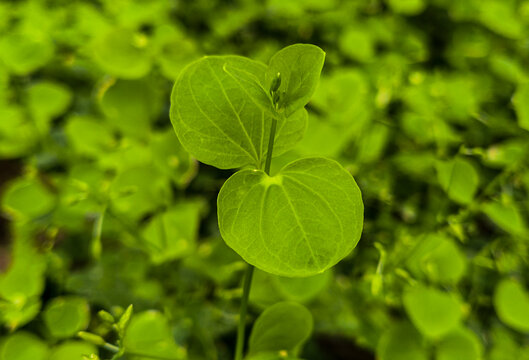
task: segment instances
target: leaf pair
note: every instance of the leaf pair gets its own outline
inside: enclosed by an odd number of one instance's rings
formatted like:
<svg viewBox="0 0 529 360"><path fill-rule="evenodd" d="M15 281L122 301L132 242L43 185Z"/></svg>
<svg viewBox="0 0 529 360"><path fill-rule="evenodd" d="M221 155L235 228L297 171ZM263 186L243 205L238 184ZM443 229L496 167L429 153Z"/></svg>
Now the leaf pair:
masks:
<svg viewBox="0 0 529 360"><path fill-rule="evenodd" d="M274 154L276 156L290 149L302 138L307 122L307 114L304 108L315 90L323 64L325 53L319 48L312 45L296 44L281 50L272 58L268 67L262 63L238 56L206 56L192 63L183 70L176 82L172 94L171 120L182 145L201 162L223 169L235 168L251 165L260 168L266 156L272 118L280 119L275 137ZM276 110L268 90L278 73L281 77L281 83L277 91L281 96Z"/></svg>
<svg viewBox="0 0 529 360"><path fill-rule="evenodd" d="M237 172L223 185L218 198L219 228L224 241L249 263L267 272L284 276L310 276L324 271L337 263L355 247L359 239L363 221L363 205L360 191L351 175L337 162L322 158L308 158L292 162L273 177L262 170L269 149L269 141L273 141L273 155L277 156L292 148L303 136L307 121L305 106L314 92L318 82L325 55L321 49L312 45L297 44L282 49L273 56L268 66L246 58L237 56L215 56L205 57L191 64L183 70L176 82L172 92L171 120L183 147L202 162L223 169L251 166L254 170L247 169ZM273 132L277 121L277 131Z"/></svg>

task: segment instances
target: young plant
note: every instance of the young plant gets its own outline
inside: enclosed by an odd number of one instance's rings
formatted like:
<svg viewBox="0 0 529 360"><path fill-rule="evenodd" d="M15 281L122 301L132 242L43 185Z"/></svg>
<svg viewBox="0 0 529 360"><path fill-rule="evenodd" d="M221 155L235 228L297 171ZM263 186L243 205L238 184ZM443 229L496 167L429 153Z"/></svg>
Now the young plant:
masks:
<svg viewBox="0 0 529 360"><path fill-rule="evenodd" d="M268 65L240 56L206 56L188 65L177 79L172 92L170 117L176 133L184 148L201 162L223 169L241 168L224 183L219 193L217 203L219 229L224 241L249 264L245 276L235 359L242 359L246 309L254 266L272 274L290 277L305 277L321 273L333 266L349 254L359 241L363 223L363 204L360 191L353 177L336 161L320 157L303 158L290 163L275 174L270 173L271 159L292 149L303 137L308 115L305 107L316 88L326 55L318 46L297 44L282 49L273 56Z"/></svg>

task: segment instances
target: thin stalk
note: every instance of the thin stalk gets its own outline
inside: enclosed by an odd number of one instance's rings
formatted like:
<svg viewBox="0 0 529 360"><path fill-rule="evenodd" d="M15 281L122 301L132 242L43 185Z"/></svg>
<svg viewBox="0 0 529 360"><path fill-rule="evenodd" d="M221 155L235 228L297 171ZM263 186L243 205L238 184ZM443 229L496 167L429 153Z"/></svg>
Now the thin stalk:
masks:
<svg viewBox="0 0 529 360"><path fill-rule="evenodd" d="M270 173L270 169L271 163L274 144L276 130L277 124L277 118L273 117L270 131L270 135L268 145L267 155L265 165L264 171L268 176Z"/></svg>
<svg viewBox="0 0 529 360"><path fill-rule="evenodd" d="M245 330L248 301L254 268L252 265L248 264L245 272L244 279L242 300L239 315L239 320L237 332L237 336L235 356L235 360L242 360L245 340ZM268 176L270 173L270 169L274 144L275 136L277 125L277 120L274 116L272 120L270 131L267 154L264 171Z"/></svg>
<svg viewBox="0 0 529 360"><path fill-rule="evenodd" d="M236 349L235 356L235 360L243 360L243 354L245 334L246 315L247 313L248 301L251 285L254 268L252 265L248 264L244 276L243 293L238 326L237 335Z"/></svg>

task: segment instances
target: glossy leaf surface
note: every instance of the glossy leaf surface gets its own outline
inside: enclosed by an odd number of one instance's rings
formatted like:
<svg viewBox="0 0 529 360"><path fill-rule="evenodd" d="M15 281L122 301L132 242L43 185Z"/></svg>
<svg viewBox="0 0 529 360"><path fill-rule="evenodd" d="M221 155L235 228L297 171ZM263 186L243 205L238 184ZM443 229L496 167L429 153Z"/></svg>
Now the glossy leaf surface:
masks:
<svg viewBox="0 0 529 360"><path fill-rule="evenodd" d="M311 276L322 272L331 267L350 253L359 240L363 222L363 205L360 191L353 177L337 162L323 158L306 158L288 164L276 175L271 177L258 170L245 170L238 172L228 179L219 193L218 202L219 227L224 240L231 247L249 263L265 271L278 275L293 277L298 276Z"/></svg>

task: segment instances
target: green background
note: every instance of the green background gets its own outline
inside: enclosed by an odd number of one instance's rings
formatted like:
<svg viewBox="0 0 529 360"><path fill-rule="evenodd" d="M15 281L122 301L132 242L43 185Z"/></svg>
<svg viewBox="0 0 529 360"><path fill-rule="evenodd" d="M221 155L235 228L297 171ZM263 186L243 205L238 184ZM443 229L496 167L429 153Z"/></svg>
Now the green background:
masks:
<svg viewBox="0 0 529 360"><path fill-rule="evenodd" d="M170 91L182 67L206 54L239 54L265 63L282 47L299 42L321 46L327 55L319 87L308 106L309 124L303 139L294 149L273 160L273 171L302 156L326 156L337 160L354 176L362 192L365 209L364 232L356 250L334 268L316 277L297 279L283 278L256 271L250 299L251 323L267 307L284 300L302 303L311 313L282 310L301 324L289 331L297 348L287 353L266 347L259 334L252 334L250 348L273 351L250 356L256 360L285 358L291 353L308 360L354 359L529 360L529 0L242 0L148 1L132 0L68 1L54 0L0 1L0 10L0 360L68 360L98 352L94 345L76 338L77 331L87 330L116 343L117 332L96 313L103 309L118 317L130 303L135 309L122 344L136 352L175 359L230 359L233 353L244 262L221 240L217 225L216 196L224 181L233 173L197 163L180 145L169 120ZM259 321L261 330L274 329L271 319ZM102 360L113 356L107 350L99 349ZM122 357L137 360L147 357Z"/></svg>

